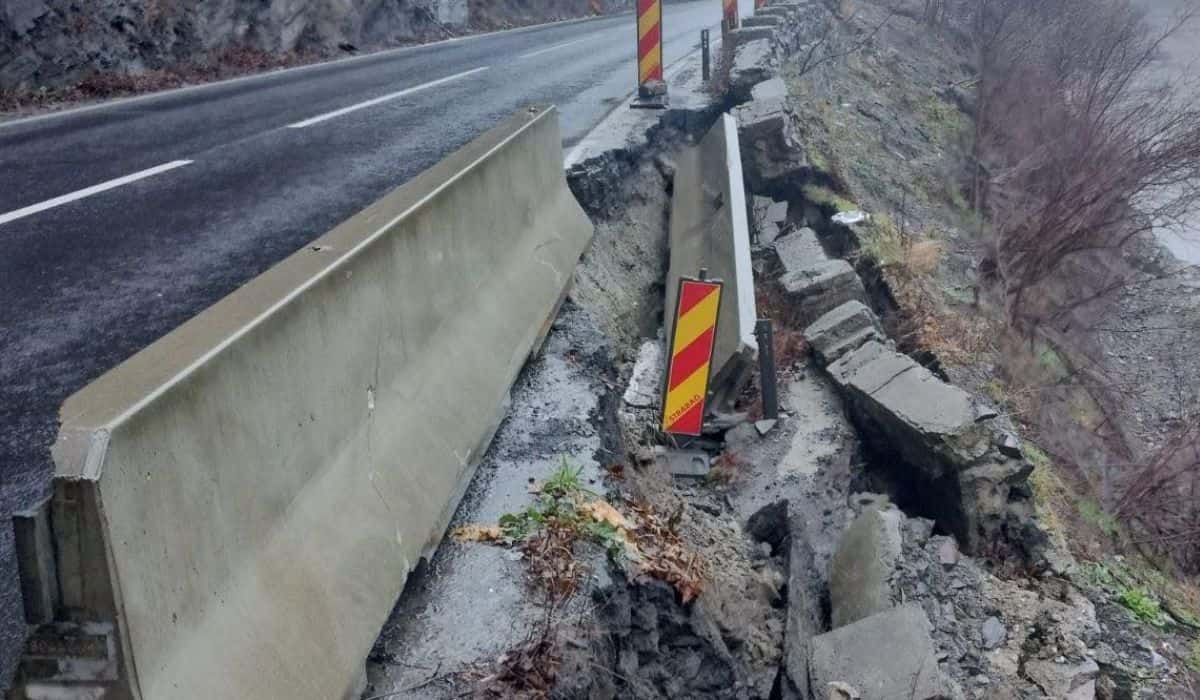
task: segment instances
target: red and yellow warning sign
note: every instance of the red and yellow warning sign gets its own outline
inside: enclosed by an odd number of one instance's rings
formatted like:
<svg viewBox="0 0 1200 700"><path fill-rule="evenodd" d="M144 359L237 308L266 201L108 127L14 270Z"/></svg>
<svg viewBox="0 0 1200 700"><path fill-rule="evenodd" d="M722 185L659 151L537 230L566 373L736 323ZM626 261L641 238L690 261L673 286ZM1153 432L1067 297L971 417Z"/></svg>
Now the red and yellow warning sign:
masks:
<svg viewBox="0 0 1200 700"><path fill-rule="evenodd" d="M725 32L738 28L739 24L738 7L738 0L723 0L723 19L722 26Z"/></svg>
<svg viewBox="0 0 1200 700"><path fill-rule="evenodd" d="M638 48L639 86L651 80L663 81L662 54L662 0L638 0Z"/></svg>
<svg viewBox="0 0 1200 700"><path fill-rule="evenodd" d="M722 288L720 281L703 281L684 278L680 282L663 409L663 432L693 436L701 435Z"/></svg>

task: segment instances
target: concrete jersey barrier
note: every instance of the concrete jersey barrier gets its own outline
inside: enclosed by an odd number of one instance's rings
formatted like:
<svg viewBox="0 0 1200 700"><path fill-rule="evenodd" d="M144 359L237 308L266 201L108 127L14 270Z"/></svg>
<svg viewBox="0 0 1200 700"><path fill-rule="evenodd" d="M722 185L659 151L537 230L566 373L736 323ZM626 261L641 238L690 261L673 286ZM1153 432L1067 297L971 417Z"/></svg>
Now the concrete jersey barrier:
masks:
<svg viewBox="0 0 1200 700"><path fill-rule="evenodd" d="M719 408L736 397L754 365L757 349L755 335L756 307L746 203L736 122L730 114L723 114L697 146L686 149L679 155L676 165L669 230L670 254L668 277L666 281L667 337L672 337L673 319L669 310L674 310L679 278L683 276L696 276L702 267L707 268L709 276L725 283L718 321L712 365L711 407Z"/></svg>
<svg viewBox="0 0 1200 700"><path fill-rule="evenodd" d="M339 698L352 690L373 643L418 559L436 545L497 424L511 383L548 328L593 229L563 179L560 129L554 108L532 108L504 122L287 259L69 398L62 407L52 508L62 612L107 639L120 679L103 696L147 699Z"/></svg>

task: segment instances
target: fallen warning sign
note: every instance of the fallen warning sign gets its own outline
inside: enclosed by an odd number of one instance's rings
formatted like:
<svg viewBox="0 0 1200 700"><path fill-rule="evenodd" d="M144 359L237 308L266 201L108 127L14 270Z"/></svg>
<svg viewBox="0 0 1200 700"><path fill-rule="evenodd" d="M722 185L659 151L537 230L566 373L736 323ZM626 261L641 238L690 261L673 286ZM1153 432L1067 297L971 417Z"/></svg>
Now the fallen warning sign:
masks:
<svg viewBox="0 0 1200 700"><path fill-rule="evenodd" d="M662 430L669 433L699 437L702 428L720 300L723 286L721 281L681 278L680 282L664 399Z"/></svg>

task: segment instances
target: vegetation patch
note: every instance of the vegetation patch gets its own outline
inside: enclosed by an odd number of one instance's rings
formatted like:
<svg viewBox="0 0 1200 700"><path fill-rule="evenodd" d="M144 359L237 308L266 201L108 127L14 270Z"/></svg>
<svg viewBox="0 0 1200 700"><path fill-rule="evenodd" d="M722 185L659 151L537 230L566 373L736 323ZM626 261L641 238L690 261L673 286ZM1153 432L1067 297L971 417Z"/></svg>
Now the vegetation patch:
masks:
<svg viewBox="0 0 1200 700"><path fill-rule="evenodd" d="M806 200L820 207L831 209L839 213L861 209L856 203L838 194L828 187L810 184L803 187L803 193Z"/></svg>
<svg viewBox="0 0 1200 700"><path fill-rule="evenodd" d="M546 480L531 489L537 495L534 503L521 511L502 515L496 525L471 524L457 528L452 534L458 541L472 541L519 548L527 561L531 578L556 601L564 599L577 591L586 568L576 555L577 544L588 543L598 546L606 552L609 558L634 576L647 576L659 579L673 586L685 604L697 597L703 586L703 570L698 556L685 548L671 520L663 518L648 505L634 503L624 504L630 515L623 513L612 504L584 487L580 478L582 467L573 467L564 456L561 467Z"/></svg>

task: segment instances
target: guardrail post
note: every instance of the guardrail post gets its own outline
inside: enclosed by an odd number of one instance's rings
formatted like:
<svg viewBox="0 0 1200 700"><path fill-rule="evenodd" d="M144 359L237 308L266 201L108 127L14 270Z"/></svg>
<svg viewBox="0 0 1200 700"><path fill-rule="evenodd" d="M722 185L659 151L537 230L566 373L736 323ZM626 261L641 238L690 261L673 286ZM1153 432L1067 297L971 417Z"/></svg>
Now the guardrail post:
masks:
<svg viewBox="0 0 1200 700"><path fill-rule="evenodd" d="M778 419L778 405L777 380L773 347L773 325L770 319L757 319L755 333L758 344L758 352L761 389L761 400L763 419Z"/></svg>
<svg viewBox="0 0 1200 700"><path fill-rule="evenodd" d="M708 29L703 29L701 33L702 65L702 80L706 82L710 80L710 75L711 71L710 66L710 38Z"/></svg>

